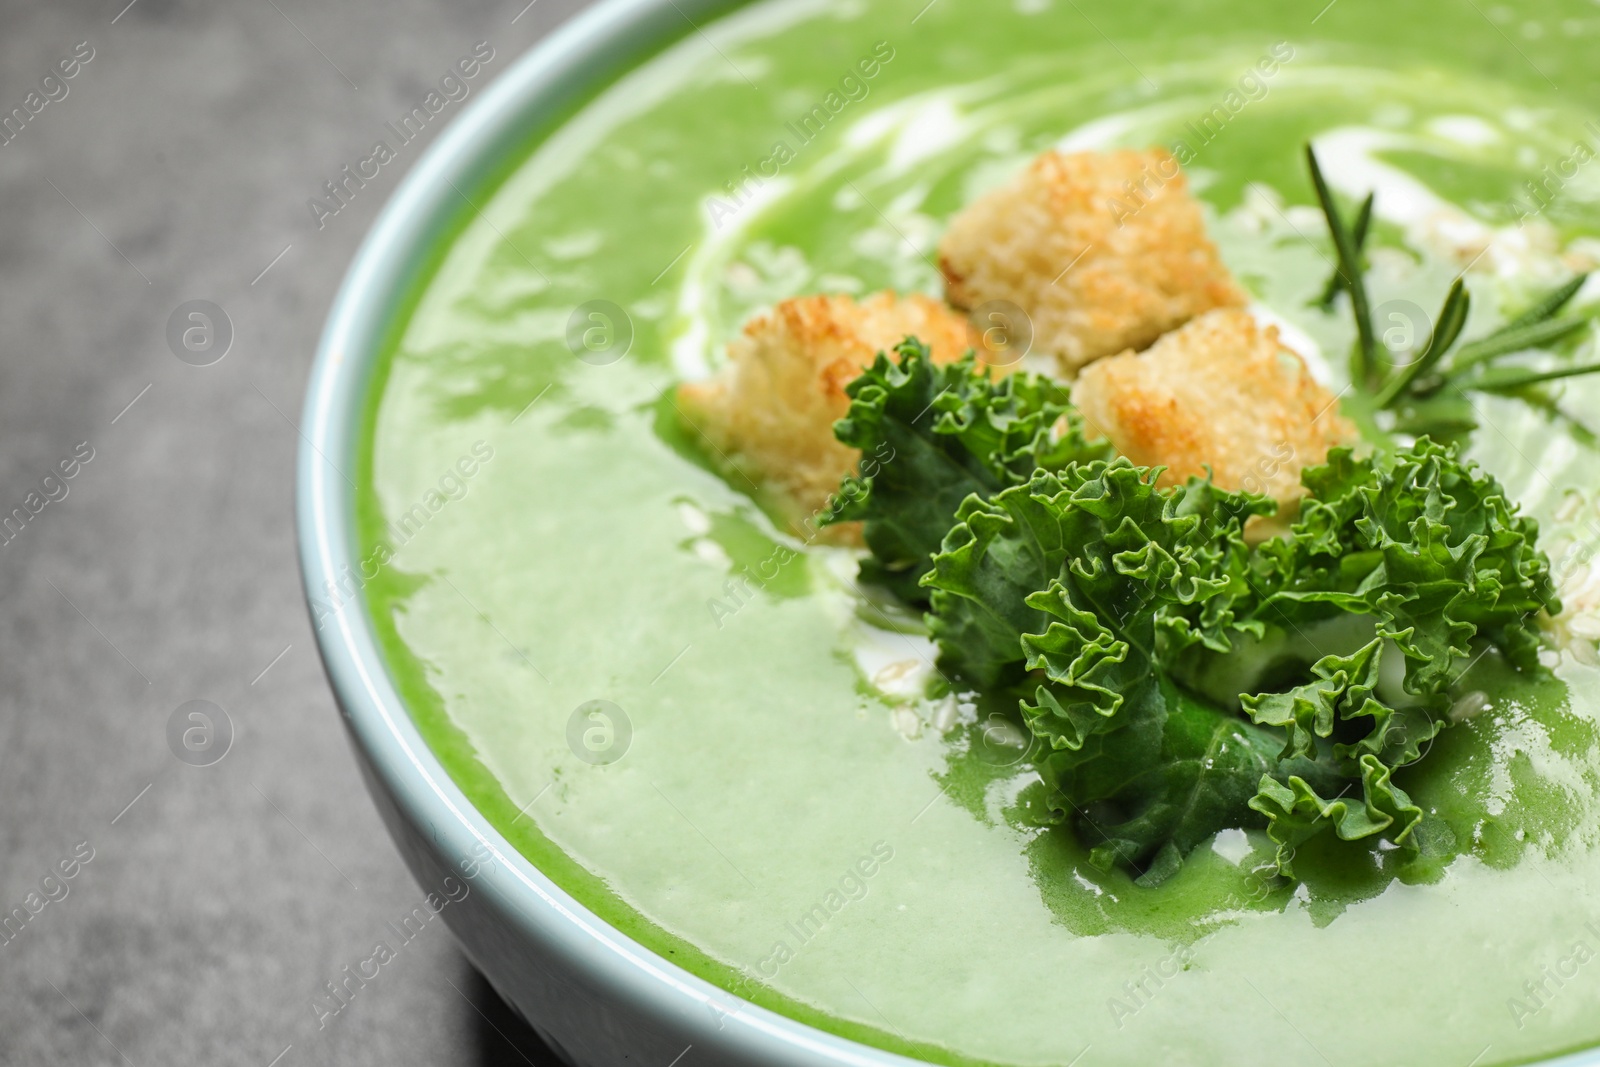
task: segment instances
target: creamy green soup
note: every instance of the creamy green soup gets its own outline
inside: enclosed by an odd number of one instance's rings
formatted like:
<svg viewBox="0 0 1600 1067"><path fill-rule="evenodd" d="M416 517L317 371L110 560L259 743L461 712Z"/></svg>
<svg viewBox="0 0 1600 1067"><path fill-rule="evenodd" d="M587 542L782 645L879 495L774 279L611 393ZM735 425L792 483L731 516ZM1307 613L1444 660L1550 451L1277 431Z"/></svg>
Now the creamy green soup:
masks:
<svg viewBox="0 0 1600 1067"><path fill-rule="evenodd" d="M853 585L854 555L792 538L697 453L665 399L677 382L709 373L745 317L780 298L820 291L941 291L932 251L950 215L1044 149L1167 145L1184 163L1229 265L1335 390L1346 384L1349 318L1315 308L1331 256L1302 166L1301 144L1315 138L1334 187L1350 199L1379 190L1372 268L1381 329L1411 329L1404 300L1428 310L1464 267L1476 301L1468 336L1491 328L1531 293L1593 263L1600 217L1596 73L1600 9L1590 3L1094 3L1065 0L774 0L689 30L535 142L439 252L376 376L360 473L364 600L414 718L458 783L510 842L606 921L730 994L860 1041L946 1064L1524 1064L1600 1041L1599 677L1591 641L1600 592L1586 549L1600 541L1597 451L1571 423L1517 401L1481 397L1472 452L1538 518L1570 605L1546 675L1515 675L1488 655L1466 677L1456 725L1398 779L1453 843L1435 865L1401 865L1388 850L1305 849L1292 884L1260 875L1274 849L1259 832L1225 831L1154 889L1090 868L1070 830L1039 830L1027 816L1034 773L1002 708L922 696L932 649L912 618L865 608ZM1594 412L1600 389L1582 379L1561 394L1568 413ZM316 609L350 611L349 582Z"/></svg>

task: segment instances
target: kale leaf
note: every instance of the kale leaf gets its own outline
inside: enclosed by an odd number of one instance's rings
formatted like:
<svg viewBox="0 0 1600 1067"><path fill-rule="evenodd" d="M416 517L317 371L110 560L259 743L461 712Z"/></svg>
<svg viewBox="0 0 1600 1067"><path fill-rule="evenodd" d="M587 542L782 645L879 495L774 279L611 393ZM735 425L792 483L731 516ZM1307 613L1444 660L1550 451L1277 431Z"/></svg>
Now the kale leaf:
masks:
<svg viewBox="0 0 1600 1067"><path fill-rule="evenodd" d="M1100 867L1121 866L1151 885L1175 874L1187 853L1224 828L1262 828L1279 845L1278 868L1289 875L1295 848L1317 834L1415 847L1423 813L1395 780L1447 723L1452 688L1473 657L1492 647L1521 669L1537 668L1537 614L1561 608L1533 520L1521 515L1497 482L1451 448L1426 439L1407 449L1361 457L1340 448L1302 475L1307 495L1287 536L1252 546L1244 534L1251 519L1275 510L1267 498L1223 490L1203 478L1163 487L1160 468L1139 467L1090 440L1064 386L1026 373L996 379L973 358L935 366L926 348L910 338L849 385L850 409L836 427L838 439L880 460L843 486L834 521L861 521L870 555L862 574L925 611L946 674L980 688L1016 694L1056 820L1071 823Z"/></svg>
<svg viewBox="0 0 1600 1067"><path fill-rule="evenodd" d="M1118 458L1045 473L988 499L968 498L924 583L934 589L929 623L948 669L987 685L1033 686L1021 712L1045 753L1037 762L1059 817L1072 820L1098 865L1143 868L1146 883L1171 875L1185 853L1223 827L1265 824L1251 806L1264 776L1301 777L1327 787L1337 777L1307 758L1282 759L1283 732L1259 726L1183 687L1184 666L1198 656L1231 652L1238 637L1260 635L1260 624L1236 615L1235 605L1254 603L1244 525L1250 516L1270 512L1269 502L1195 480L1173 490L1157 487L1158 472Z"/></svg>
<svg viewBox="0 0 1600 1067"><path fill-rule="evenodd" d="M928 620L946 670L983 687L1016 689L1023 719L1041 747L1037 765L1059 819L1072 822L1096 864L1134 869L1146 885L1171 876L1187 852L1224 827L1264 828L1279 847L1279 868L1288 874L1298 845L1327 830L1348 841L1379 837L1408 848L1423 814L1394 779L1446 724L1449 689L1475 648L1487 643L1526 667L1535 664L1534 615L1558 609L1547 561L1535 548L1536 526L1511 508L1497 483L1448 449L1426 441L1393 455L1358 460L1344 449L1304 476L1310 494L1288 538L1251 547L1243 534L1250 517L1270 513L1271 502L1196 479L1171 489L1157 484L1160 472L1119 459L1038 472L1025 484L964 500L923 584L932 590ZM1263 656L1251 678L1272 678L1280 688L1215 694L1203 683L1222 662ZM1284 647L1292 634L1305 646L1331 645L1312 662L1273 660L1261 651ZM1402 657L1401 680L1384 687L1385 657Z"/></svg>
<svg viewBox="0 0 1600 1067"><path fill-rule="evenodd" d="M850 410L834 427L839 441L875 458L871 473L845 480L828 522L860 521L872 558L863 564L862 579L885 586L910 605L925 606L926 594L918 584L948 530L962 501L972 494L986 496L1027 480L1037 469L1057 469L1110 454L1109 444L1087 441L1080 414L1069 404L1067 388L1039 375L1018 373L997 379L971 354L951 364L935 365L926 346L910 337L895 349L896 359L883 353L847 388Z"/></svg>
<svg viewBox="0 0 1600 1067"><path fill-rule="evenodd" d="M1370 615L1379 620L1379 634L1396 642L1406 658L1406 689L1435 708L1475 637L1489 641L1524 670L1537 664L1538 632L1528 624L1537 613L1560 611L1547 557L1537 548L1538 522L1519 513L1497 481L1447 447L1425 438L1409 449L1357 459L1348 448L1334 449L1324 465L1303 472L1309 494L1289 538L1262 546L1268 565L1263 580L1274 589L1262 606L1262 614L1298 627L1341 612Z"/></svg>
<svg viewBox="0 0 1600 1067"><path fill-rule="evenodd" d="M1271 588L1255 611L1256 619L1303 632L1340 613L1374 620L1374 639L1350 655L1328 654L1311 666L1312 679L1285 692L1242 697L1243 709L1256 723L1286 730L1286 754L1305 755L1321 744L1340 776L1359 784L1360 796L1327 798L1306 780L1264 781L1252 808L1266 816L1285 870L1297 844L1330 827L1345 840L1380 835L1404 846L1424 814L1392 779L1394 772L1420 759L1429 741L1448 723L1449 691L1478 643L1492 646L1521 670L1537 668L1537 614L1561 611L1547 557L1537 549L1537 522L1519 514L1498 482L1448 448L1425 438L1409 449L1357 459L1349 449L1334 450L1325 465L1307 470L1302 478L1310 493L1289 538L1261 546L1259 580ZM1379 695L1384 655L1404 656L1402 691Z"/></svg>

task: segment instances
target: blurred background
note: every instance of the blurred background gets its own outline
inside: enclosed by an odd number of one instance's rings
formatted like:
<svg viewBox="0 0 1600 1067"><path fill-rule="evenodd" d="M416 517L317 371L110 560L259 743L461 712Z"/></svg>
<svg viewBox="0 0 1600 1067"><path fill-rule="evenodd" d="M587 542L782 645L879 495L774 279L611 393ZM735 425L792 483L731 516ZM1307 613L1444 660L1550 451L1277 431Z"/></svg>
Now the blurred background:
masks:
<svg viewBox="0 0 1600 1067"><path fill-rule="evenodd" d="M421 153L472 100L451 104L332 217L308 206L480 41L494 50L471 91L475 98L524 51L586 4L581 0L348 0L205 4L160 0L49 3L4 0L0 15L0 529L0 917L25 909L0 935L0 1064L189 1064L291 1067L307 1064L545 1064L555 1062L475 974L441 923L427 926L335 1017L320 1019L312 1001L382 941L421 898L368 801L318 660L299 585L293 531L293 473L303 390L323 318L364 232Z"/></svg>

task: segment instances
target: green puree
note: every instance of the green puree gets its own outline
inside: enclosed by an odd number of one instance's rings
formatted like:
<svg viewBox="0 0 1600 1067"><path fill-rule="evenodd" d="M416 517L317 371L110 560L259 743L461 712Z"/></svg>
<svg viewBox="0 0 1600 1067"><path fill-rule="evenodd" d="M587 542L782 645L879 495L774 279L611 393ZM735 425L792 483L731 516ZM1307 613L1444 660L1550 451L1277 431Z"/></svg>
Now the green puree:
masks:
<svg viewBox="0 0 1600 1067"><path fill-rule="evenodd" d="M1549 677L1514 676L1487 656L1467 680L1486 705L1397 778L1433 819L1435 859L1405 867L1394 852L1309 846L1296 861L1297 885L1251 875L1274 851L1261 833L1225 832L1156 889L1092 869L1071 833L1030 828L1030 772L990 709L885 694L883 664L919 664L923 638L868 627L847 582L855 560L838 550L804 549L696 456L662 398L677 380L703 372L751 309L803 292L939 289L929 251L955 209L1067 134L1077 147L1187 143L1190 172L1228 261L1261 301L1323 349L1337 389L1350 339L1349 316L1308 307L1330 270L1300 151L1315 136L1335 186L1351 203L1378 174L1401 206L1432 195L1517 238L1515 197L1523 180L1571 157L1600 101L1593 63L1600 9L1579 0L1506 6L1340 0L1314 21L1319 5L1014 2L782 0L709 22L597 96L474 201L483 207L440 252L377 376L359 484L364 557L387 557L364 591L401 692L452 775L513 844L580 900L644 944L740 996L849 1037L945 1063L1122 1064L1510 1064L1600 1042L1600 938L1599 673L1568 652ZM1473 453L1545 524L1547 544L1595 542L1597 453L1520 402L1483 397ZM1494 254L1473 273L1475 336L1564 274L1534 239L1580 243L1600 230L1597 163L1580 164L1521 233L1526 262ZM1456 270L1419 217L1379 213L1374 291L1411 296L1431 314ZM573 308L597 299L627 308L634 336L625 359L576 358L565 342ZM623 709L622 758L592 763L568 742L573 710L599 699ZM837 90L838 114L802 139L798 121ZM1293 56L1240 90L1241 78L1283 41ZM1580 381L1563 398L1571 411L1595 410L1596 386Z"/></svg>

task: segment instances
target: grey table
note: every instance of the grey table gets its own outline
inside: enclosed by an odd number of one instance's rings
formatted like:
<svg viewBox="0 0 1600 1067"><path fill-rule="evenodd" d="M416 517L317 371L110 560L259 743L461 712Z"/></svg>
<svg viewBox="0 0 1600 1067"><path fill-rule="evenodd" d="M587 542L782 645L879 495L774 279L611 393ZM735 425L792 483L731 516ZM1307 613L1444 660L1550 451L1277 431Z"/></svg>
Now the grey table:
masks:
<svg viewBox="0 0 1600 1067"><path fill-rule="evenodd" d="M481 40L496 50L473 91L502 75L516 56L583 5L581 0L360 0L332 5L296 0L203 4L181 0L4 1L0 3L0 119L20 108L0 143L0 515L12 519L0 532L0 913L23 912L0 937L0 1064L160 1065L553 1063L474 972L441 924L401 945L389 926L420 900L365 795L321 670L298 586L292 522L293 467L304 382L329 301L363 234L405 171L463 105L454 104L321 228L306 204ZM219 305L232 325L232 346L219 362L176 357L166 334L172 311L192 299ZM318 1018L313 998L383 939L400 955L337 1016ZM196 699L224 709L233 734L221 760L214 735L179 709ZM201 752L182 762L168 738L174 715Z"/></svg>

